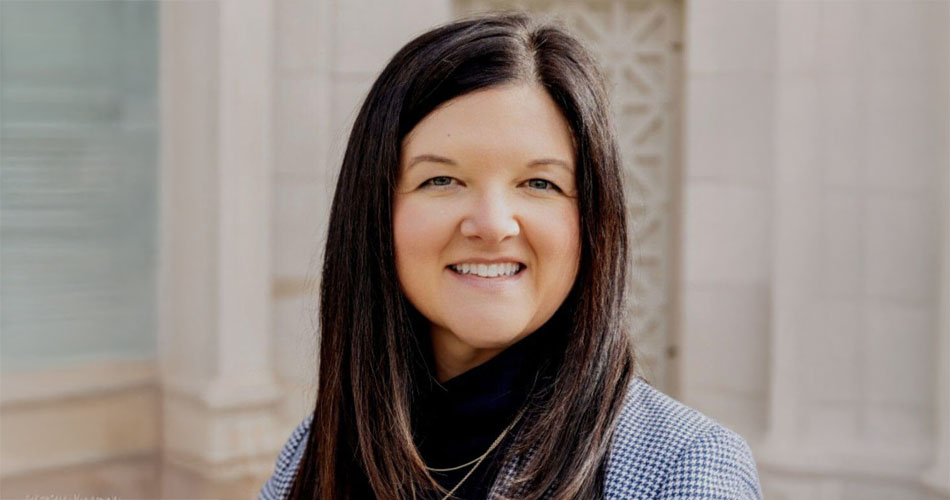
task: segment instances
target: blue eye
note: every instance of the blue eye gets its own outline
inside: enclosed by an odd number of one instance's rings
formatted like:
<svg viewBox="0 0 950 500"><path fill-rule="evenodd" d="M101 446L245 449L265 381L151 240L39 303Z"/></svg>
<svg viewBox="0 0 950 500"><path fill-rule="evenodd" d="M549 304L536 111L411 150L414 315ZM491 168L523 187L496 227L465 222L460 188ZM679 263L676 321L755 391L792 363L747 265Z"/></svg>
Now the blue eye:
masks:
<svg viewBox="0 0 950 500"><path fill-rule="evenodd" d="M559 191L561 190L556 185L551 182L544 179L537 178L528 180L529 185L535 189L548 190L547 185L554 190Z"/></svg>
<svg viewBox="0 0 950 500"><path fill-rule="evenodd" d="M427 180L420 185L420 187L424 187L428 185L431 185L435 187L442 187L449 186L453 179L453 178L446 176L437 176L439 177L434 177Z"/></svg>
<svg viewBox="0 0 950 500"><path fill-rule="evenodd" d="M562 190L559 187L550 181L539 178L535 178L527 181L530 188L545 191L555 191L559 192ZM438 176L429 179L422 183L419 187L422 188L429 186L437 188L450 187L455 179L448 176Z"/></svg>

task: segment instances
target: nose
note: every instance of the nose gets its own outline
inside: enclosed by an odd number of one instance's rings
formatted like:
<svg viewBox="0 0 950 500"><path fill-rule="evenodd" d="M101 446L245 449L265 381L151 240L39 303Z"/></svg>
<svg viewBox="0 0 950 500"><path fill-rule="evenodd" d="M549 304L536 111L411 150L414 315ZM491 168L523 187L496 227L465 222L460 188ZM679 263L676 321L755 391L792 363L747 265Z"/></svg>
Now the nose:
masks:
<svg viewBox="0 0 950 500"><path fill-rule="evenodd" d="M481 239L486 243L498 243L510 237L518 235L520 231L520 225L516 217L516 212L511 201L507 199L504 193L494 190L480 195L476 202L472 204L461 224L460 230L464 237Z"/></svg>

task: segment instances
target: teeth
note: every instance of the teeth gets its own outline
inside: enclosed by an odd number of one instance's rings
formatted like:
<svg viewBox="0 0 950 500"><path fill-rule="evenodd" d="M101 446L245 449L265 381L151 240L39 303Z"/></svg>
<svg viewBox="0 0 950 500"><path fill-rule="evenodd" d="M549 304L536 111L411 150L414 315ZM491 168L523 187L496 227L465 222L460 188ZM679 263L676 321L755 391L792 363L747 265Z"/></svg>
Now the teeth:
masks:
<svg viewBox="0 0 950 500"><path fill-rule="evenodd" d="M491 278L501 276L509 276L513 275L519 271L520 265L516 263L493 264L489 265L483 264L471 264L466 263L450 266L462 275L473 274L482 277Z"/></svg>

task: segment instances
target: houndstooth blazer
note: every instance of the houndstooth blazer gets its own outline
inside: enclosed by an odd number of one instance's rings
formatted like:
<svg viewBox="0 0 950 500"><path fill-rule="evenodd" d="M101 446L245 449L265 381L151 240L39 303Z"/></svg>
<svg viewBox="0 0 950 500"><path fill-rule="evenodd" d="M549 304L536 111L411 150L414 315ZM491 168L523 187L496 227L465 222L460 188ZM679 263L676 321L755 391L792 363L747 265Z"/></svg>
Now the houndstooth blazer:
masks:
<svg viewBox="0 0 950 500"><path fill-rule="evenodd" d="M610 448L603 491L605 500L637 499L670 500L761 500L762 496L755 463L748 445L739 435L699 412L671 398L639 379L635 379L630 386ZM262 487L258 500L285 500L303 454L312 418L311 414L295 429L279 454L273 475ZM517 459L504 465L488 496L495 499L518 471L521 460Z"/></svg>

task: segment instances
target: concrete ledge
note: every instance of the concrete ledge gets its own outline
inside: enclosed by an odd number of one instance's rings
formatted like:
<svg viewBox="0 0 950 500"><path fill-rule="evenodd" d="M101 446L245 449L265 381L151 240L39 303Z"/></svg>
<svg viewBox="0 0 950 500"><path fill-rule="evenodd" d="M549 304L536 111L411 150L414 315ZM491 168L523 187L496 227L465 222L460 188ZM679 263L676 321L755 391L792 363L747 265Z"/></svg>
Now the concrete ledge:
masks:
<svg viewBox="0 0 950 500"><path fill-rule="evenodd" d="M0 405L0 438L3 444L0 454L0 477L5 478L40 470L86 464L132 456L141 456L155 453L159 446L161 408L154 363L148 361L99 363L65 369L46 370L29 373L9 373L3 375Z"/></svg>

